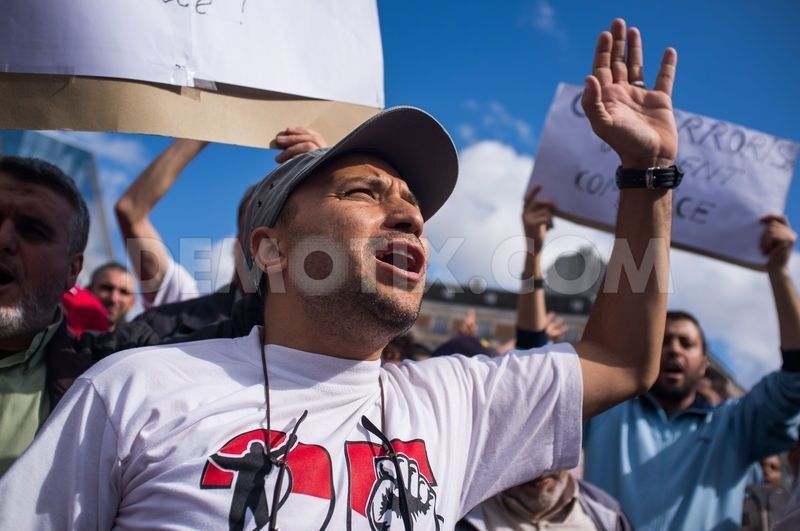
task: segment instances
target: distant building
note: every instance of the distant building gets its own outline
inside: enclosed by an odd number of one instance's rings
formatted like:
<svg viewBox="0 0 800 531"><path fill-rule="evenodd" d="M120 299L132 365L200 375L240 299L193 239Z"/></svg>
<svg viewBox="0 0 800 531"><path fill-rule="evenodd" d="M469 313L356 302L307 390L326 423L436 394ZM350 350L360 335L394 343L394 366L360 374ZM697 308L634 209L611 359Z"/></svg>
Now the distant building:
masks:
<svg viewBox="0 0 800 531"><path fill-rule="evenodd" d="M416 340L432 349L454 336L462 320L470 309L475 310L479 336L501 344L515 339L517 294L495 289L473 290L459 286L445 286L436 284L429 287L423 298L420 314L412 331ZM564 320L569 329L562 340L575 343L582 335L585 324L605 270L605 264L591 247L580 249L577 253L561 256L545 273L546 304L548 311L553 311ZM559 293L553 286L566 290L569 294Z"/></svg>

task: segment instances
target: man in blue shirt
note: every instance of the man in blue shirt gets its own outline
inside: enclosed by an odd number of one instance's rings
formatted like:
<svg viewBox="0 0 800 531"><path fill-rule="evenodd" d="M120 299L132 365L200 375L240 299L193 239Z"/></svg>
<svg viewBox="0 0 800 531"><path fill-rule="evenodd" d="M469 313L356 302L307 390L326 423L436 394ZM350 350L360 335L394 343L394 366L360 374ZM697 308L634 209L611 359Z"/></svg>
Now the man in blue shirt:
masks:
<svg viewBox="0 0 800 531"><path fill-rule="evenodd" d="M692 529L739 530L747 470L761 458L788 450L797 444L800 407L800 298L792 282L787 264L797 237L784 216L767 216L763 220L766 226L760 245L762 250L769 258L767 268L778 314L783 361L782 369L767 376L744 397L713 407L696 392L707 365L707 350L704 336L697 320L686 312L669 312L667 317L659 378L649 393L623 403L594 418L585 426L584 445L586 455L585 478L608 492L619 500L637 530Z"/></svg>

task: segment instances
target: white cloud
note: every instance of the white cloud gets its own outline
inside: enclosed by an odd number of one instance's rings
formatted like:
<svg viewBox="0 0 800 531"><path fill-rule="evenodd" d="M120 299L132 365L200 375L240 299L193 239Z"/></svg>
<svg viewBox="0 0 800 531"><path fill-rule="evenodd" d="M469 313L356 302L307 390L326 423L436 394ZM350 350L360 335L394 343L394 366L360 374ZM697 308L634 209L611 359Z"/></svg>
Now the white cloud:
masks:
<svg viewBox="0 0 800 531"><path fill-rule="evenodd" d="M510 113L502 103L496 101L480 102L470 98L463 105L473 116L470 123L461 123L456 130L459 136L465 143L470 144L474 143L481 139L489 138L501 141L507 141L527 147L533 147L535 139L533 128L528 122Z"/></svg>
<svg viewBox="0 0 800 531"><path fill-rule="evenodd" d="M454 193L446 204L426 226L426 232L433 246L438 250L450 238L463 238L464 242L448 266L459 281L466 282L474 275L484 276L493 286L513 278L509 272L494 280L492 273L492 254L503 242L521 234L520 210L522 205L522 198L533 163L532 157L518 154L513 148L496 141L482 141L467 148L460 153L460 175ZM444 264L431 264L436 268Z"/></svg>
<svg viewBox="0 0 800 531"><path fill-rule="evenodd" d="M456 189L446 205L426 225L426 234L435 248L440 249L449 238L464 238L447 267L454 277L465 286L475 275L486 279L491 286L516 287L523 262L523 243L513 238L523 235L520 218L523 196L533 164L533 159L498 141L480 141L460 152L461 171ZM780 365L778 327L771 292L766 274L677 250L672 253L670 308L687 310L699 318L710 341L724 351L723 360L741 383L750 386L762 376ZM613 238L611 234L558 219L548 236L548 242L570 235L575 251L589 240L605 260L609 257ZM794 283L800 286L800 254L796 254L791 261ZM434 260L429 271L430 279L448 279L440 273L445 265ZM493 274L492 258L501 262L501 274ZM545 251L545 268L555 257Z"/></svg>
<svg viewBox="0 0 800 531"><path fill-rule="evenodd" d="M558 23L554 6L547 0L537 0L522 17L523 23L531 25L546 35L554 38L563 46L567 45L568 36L565 30Z"/></svg>

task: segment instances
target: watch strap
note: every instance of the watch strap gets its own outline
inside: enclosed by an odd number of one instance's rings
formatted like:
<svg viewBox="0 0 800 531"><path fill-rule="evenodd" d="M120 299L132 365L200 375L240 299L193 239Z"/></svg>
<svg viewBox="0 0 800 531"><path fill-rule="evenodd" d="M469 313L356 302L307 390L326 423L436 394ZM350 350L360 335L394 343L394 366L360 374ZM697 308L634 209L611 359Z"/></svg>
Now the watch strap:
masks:
<svg viewBox="0 0 800 531"><path fill-rule="evenodd" d="M619 166L616 172L616 183L619 189L632 188L665 189L673 189L678 187L684 175L683 171L676 165L663 168L631 169L625 169Z"/></svg>

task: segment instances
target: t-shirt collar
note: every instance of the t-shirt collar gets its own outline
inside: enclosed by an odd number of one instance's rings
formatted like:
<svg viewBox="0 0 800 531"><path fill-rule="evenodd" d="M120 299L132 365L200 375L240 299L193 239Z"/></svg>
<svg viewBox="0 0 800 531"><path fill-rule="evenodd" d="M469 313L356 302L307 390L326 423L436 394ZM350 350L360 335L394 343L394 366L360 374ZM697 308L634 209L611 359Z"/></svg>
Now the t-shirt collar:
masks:
<svg viewBox="0 0 800 531"><path fill-rule="evenodd" d="M322 390L347 390L352 391L358 388L373 389L378 386L381 365L380 360L354 360L303 351L280 345L268 344L266 350L267 366L270 374L285 380L294 382L305 387L316 387ZM260 350L261 327L255 326L246 339L249 346L248 351L255 354L252 362L261 367Z"/></svg>

